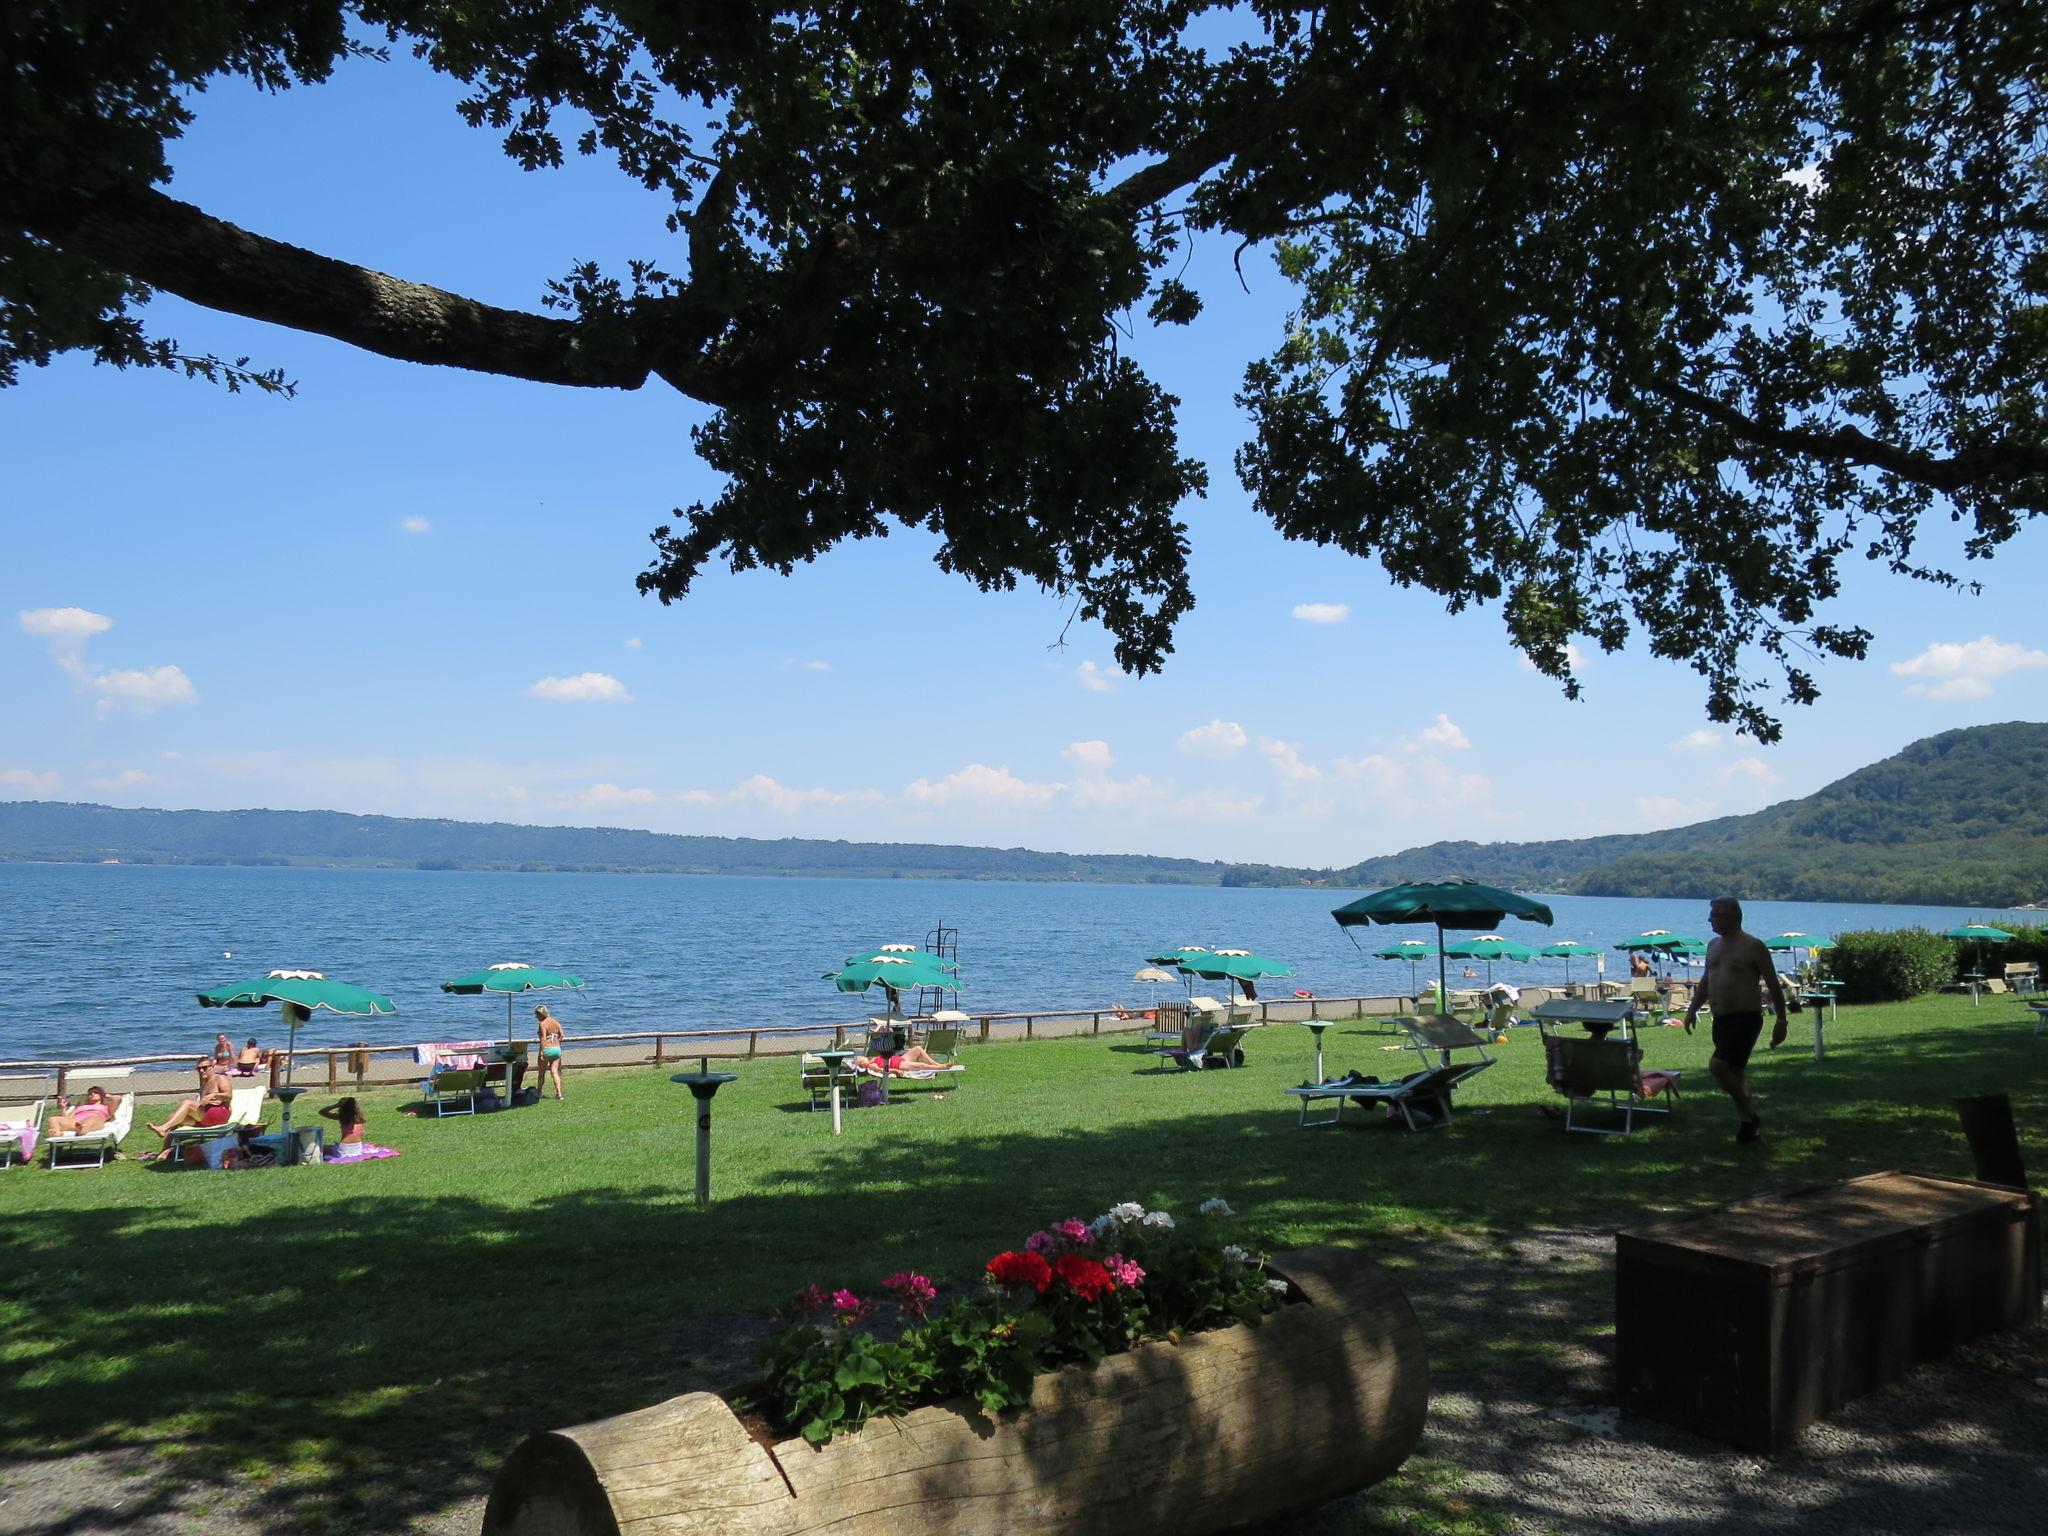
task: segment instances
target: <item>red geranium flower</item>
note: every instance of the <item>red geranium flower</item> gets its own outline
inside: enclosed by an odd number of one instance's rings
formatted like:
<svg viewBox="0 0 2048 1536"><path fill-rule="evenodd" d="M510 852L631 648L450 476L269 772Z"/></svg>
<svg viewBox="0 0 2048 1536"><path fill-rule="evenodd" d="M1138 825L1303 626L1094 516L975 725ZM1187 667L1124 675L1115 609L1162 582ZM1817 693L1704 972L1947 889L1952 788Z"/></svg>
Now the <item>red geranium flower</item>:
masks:
<svg viewBox="0 0 2048 1536"><path fill-rule="evenodd" d="M1107 1268L1097 1261L1075 1253L1061 1254L1054 1264L1055 1273L1083 1300L1091 1301L1116 1288L1116 1281Z"/></svg>
<svg viewBox="0 0 2048 1536"><path fill-rule="evenodd" d="M1008 1251L997 1255L988 1262L986 1271L1000 1286L1013 1289L1028 1286L1041 1294L1050 1286L1053 1276L1052 1270L1044 1258L1035 1253Z"/></svg>

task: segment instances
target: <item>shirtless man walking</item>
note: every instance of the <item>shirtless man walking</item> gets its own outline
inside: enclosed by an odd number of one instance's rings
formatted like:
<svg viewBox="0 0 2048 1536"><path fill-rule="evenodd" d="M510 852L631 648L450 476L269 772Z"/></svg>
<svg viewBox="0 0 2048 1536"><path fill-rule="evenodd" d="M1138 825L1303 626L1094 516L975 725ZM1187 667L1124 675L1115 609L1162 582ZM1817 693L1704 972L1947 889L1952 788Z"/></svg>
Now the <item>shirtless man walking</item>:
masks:
<svg viewBox="0 0 2048 1536"><path fill-rule="evenodd" d="M1710 904L1710 924L1716 937L1707 946L1703 986L1695 991L1683 1021L1689 1035L1703 1002L1711 1004L1714 1052L1708 1066L1716 1081L1732 1099L1741 1117L1736 1139L1744 1144L1757 1141L1762 1127L1746 1077L1747 1062L1761 1033L1763 995L1767 991L1777 1020L1769 1043L1773 1049L1785 1040L1788 1028L1787 1007L1772 956L1761 940L1743 931L1741 903L1725 896Z"/></svg>

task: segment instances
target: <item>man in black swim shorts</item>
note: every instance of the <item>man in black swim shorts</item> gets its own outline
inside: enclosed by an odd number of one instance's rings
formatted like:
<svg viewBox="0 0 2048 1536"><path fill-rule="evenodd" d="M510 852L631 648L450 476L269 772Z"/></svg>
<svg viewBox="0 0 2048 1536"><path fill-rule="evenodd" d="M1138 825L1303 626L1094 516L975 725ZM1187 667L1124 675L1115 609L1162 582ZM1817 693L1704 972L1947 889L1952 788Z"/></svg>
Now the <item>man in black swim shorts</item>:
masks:
<svg viewBox="0 0 2048 1536"><path fill-rule="evenodd" d="M1703 1001L1712 1007L1714 1052L1708 1068L1739 1110L1738 1142L1749 1143L1757 1141L1761 1126L1745 1071L1762 1029L1764 997L1767 993L1777 1018L1770 1042L1772 1049L1784 1041L1788 1030L1787 1006L1771 954L1761 941L1743 931L1741 906L1733 897L1722 897L1710 905L1710 923L1715 934L1706 951L1704 983L1693 995L1683 1023L1690 1034Z"/></svg>

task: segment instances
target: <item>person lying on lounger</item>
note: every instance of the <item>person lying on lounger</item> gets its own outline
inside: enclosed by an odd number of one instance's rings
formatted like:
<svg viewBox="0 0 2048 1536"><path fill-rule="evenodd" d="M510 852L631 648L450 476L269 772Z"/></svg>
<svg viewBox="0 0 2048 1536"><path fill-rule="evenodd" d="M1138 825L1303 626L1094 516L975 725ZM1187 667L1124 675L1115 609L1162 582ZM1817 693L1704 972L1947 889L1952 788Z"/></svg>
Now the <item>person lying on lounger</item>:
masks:
<svg viewBox="0 0 2048 1536"><path fill-rule="evenodd" d="M97 1131L105 1127L115 1109L102 1088L95 1086L88 1089L84 1099L74 1106L65 1098L58 1098L58 1112L49 1117L43 1127L45 1134L53 1136Z"/></svg>
<svg viewBox="0 0 2048 1536"><path fill-rule="evenodd" d="M202 1086L198 1096L184 1101L165 1122L149 1124L149 1129L167 1143L171 1131L190 1125L212 1126L223 1124L229 1118L232 1093L231 1062L207 1059L200 1063Z"/></svg>
<svg viewBox="0 0 2048 1536"><path fill-rule="evenodd" d="M934 1072L948 1070L950 1065L933 1058L922 1046L912 1045L906 1051L892 1054L879 1050L871 1056L853 1058L852 1065L856 1070L881 1075L886 1074L906 1075L919 1072Z"/></svg>

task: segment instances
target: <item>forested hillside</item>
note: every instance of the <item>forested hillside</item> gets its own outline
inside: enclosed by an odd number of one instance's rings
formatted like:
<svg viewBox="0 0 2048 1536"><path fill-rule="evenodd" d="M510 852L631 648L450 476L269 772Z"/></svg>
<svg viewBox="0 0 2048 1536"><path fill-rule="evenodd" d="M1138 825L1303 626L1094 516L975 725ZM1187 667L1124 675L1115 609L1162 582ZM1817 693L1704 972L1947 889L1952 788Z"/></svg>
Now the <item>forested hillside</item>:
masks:
<svg viewBox="0 0 2048 1536"><path fill-rule="evenodd" d="M808 875L1216 884L1222 864L1129 855L1083 855L931 844L846 842L809 839L764 840L675 835L620 828L547 827L293 811L162 811L44 802L0 802L0 859L221 864L336 864L392 867L634 871L666 873Z"/></svg>
<svg viewBox="0 0 2048 1536"><path fill-rule="evenodd" d="M2000 906L2048 899L2048 723L2016 722L1954 731L1922 740L1813 794L1754 813L1646 834L1536 843L1441 842L1331 871L1265 871L1242 883L1293 883L1307 875L1344 889L1465 876L1536 890L1597 895L1702 897L1727 892L1754 899L1861 901Z"/></svg>

